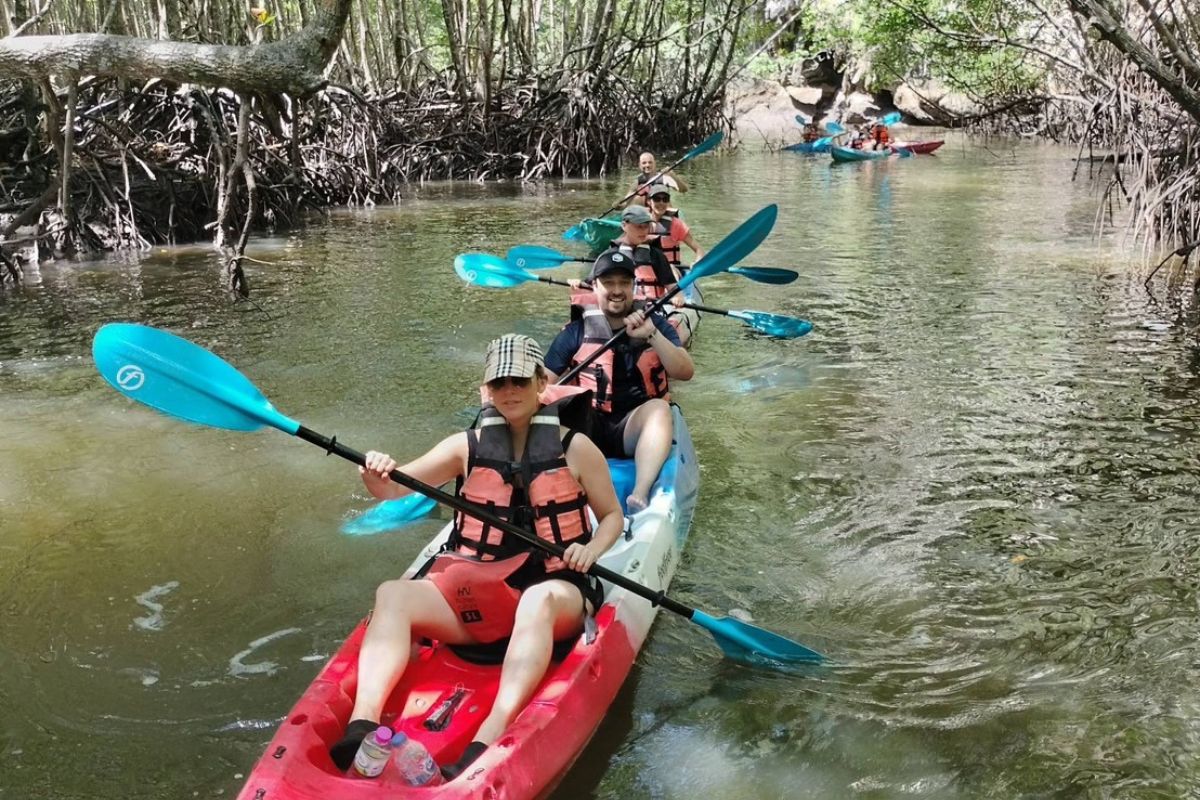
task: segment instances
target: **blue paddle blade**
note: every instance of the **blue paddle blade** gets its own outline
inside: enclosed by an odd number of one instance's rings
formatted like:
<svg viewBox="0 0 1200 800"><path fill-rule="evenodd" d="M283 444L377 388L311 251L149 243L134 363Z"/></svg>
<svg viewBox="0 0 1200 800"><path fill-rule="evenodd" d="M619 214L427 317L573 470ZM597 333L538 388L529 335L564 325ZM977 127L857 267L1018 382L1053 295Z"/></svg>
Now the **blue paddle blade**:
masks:
<svg viewBox="0 0 1200 800"><path fill-rule="evenodd" d="M725 271L750 254L770 234L778 214L778 208L774 203L761 209L740 225L712 248L687 272L677 285L681 291L701 278Z"/></svg>
<svg viewBox="0 0 1200 800"><path fill-rule="evenodd" d="M572 256L566 255L547 247L532 245L520 245L510 249L506 254L506 261L522 269L546 269L558 267L566 262L577 260Z"/></svg>
<svg viewBox="0 0 1200 800"><path fill-rule="evenodd" d="M892 112L886 115L880 120L881 124L888 126L898 123L901 119L901 113L897 111L896 112Z"/></svg>
<svg viewBox="0 0 1200 800"><path fill-rule="evenodd" d="M809 119L803 115L799 113L795 115L795 119L798 124L802 126L805 126L809 124Z"/></svg>
<svg viewBox="0 0 1200 800"><path fill-rule="evenodd" d="M776 663L820 663L826 659L821 654L784 637L729 617L715 618L696 610L692 616L692 621L709 631L726 656L746 663L765 665Z"/></svg>
<svg viewBox="0 0 1200 800"><path fill-rule="evenodd" d="M724 135L723 132L718 131L706 138L702 143L691 150L681 159L680 163L692 159L717 147L722 140Z"/></svg>
<svg viewBox="0 0 1200 800"><path fill-rule="evenodd" d="M783 285L791 283L798 279L798 272L779 268L757 267L732 267L727 271L732 274L740 275L754 281L766 284Z"/></svg>
<svg viewBox="0 0 1200 800"><path fill-rule="evenodd" d="M793 317L758 311L743 310L729 312L729 316L742 320L758 331L777 338L798 338L807 334L812 330L813 326L809 321Z"/></svg>
<svg viewBox="0 0 1200 800"><path fill-rule="evenodd" d="M411 494L404 497L383 501L342 524L341 530L344 534L356 536L367 536L396 530L425 517L437 506L437 502L421 494Z"/></svg>
<svg viewBox="0 0 1200 800"><path fill-rule="evenodd" d="M536 281L537 277L523 270L517 269L498 257L482 253L469 253L456 256L454 260L455 273L467 283L486 288L510 288L531 280Z"/></svg>
<svg viewBox="0 0 1200 800"><path fill-rule="evenodd" d="M563 238L569 241L583 241L584 239L582 226L578 224L567 229L562 235Z"/></svg>
<svg viewBox="0 0 1200 800"><path fill-rule="evenodd" d="M839 123L835 121L827 121L824 126L825 131L835 135L845 133L846 129Z"/></svg>
<svg viewBox="0 0 1200 800"><path fill-rule="evenodd" d="M781 149L785 151L807 153L817 153L824 152L828 149L830 138L823 138L809 142L802 142L786 146Z"/></svg>
<svg viewBox="0 0 1200 800"><path fill-rule="evenodd" d="M185 339L151 327L127 323L111 323L101 327L93 339L93 359L102 377L122 394L166 414L194 423L238 431L251 431L267 425L294 435L300 424L279 413L258 389L236 369L209 351Z"/></svg>

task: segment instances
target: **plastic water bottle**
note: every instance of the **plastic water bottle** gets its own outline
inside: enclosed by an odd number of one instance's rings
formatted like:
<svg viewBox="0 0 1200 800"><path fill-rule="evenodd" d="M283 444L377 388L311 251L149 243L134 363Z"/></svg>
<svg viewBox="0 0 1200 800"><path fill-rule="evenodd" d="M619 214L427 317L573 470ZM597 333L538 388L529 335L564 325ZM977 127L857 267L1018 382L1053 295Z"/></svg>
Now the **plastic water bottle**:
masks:
<svg viewBox="0 0 1200 800"><path fill-rule="evenodd" d="M435 786L445 782L440 769L426 748L418 741L407 736L402 732L397 732L391 740L392 758L400 775L409 786Z"/></svg>
<svg viewBox="0 0 1200 800"><path fill-rule="evenodd" d="M370 735L364 739L353 761L353 769L359 776L367 778L374 778L379 776L387 765L392 749L392 730L386 726L380 726Z"/></svg>

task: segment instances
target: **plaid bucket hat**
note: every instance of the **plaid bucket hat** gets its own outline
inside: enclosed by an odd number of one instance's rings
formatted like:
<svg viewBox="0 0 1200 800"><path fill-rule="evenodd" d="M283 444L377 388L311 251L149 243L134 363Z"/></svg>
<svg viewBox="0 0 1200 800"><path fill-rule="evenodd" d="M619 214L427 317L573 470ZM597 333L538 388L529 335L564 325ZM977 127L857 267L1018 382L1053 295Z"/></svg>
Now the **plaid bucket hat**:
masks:
<svg viewBox="0 0 1200 800"><path fill-rule="evenodd" d="M538 366L544 366L544 358L542 350L536 341L530 337L518 334L507 334L490 342L487 352L484 382L488 382L498 378L509 377L529 378L534 375Z"/></svg>

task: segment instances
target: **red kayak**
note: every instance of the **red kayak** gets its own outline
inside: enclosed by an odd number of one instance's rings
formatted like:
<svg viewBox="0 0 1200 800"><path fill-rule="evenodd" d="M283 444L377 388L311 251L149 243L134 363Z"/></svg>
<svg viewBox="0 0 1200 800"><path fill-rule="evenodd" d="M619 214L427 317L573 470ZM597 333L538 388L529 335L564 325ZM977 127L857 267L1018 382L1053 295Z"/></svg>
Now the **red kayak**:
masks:
<svg viewBox="0 0 1200 800"><path fill-rule="evenodd" d="M890 146L895 150L907 150L914 154L930 154L939 148L944 144L944 140L930 140L932 141L908 142L892 142Z"/></svg>
<svg viewBox="0 0 1200 800"><path fill-rule="evenodd" d="M357 682L357 658L366 625L360 624L312 683L282 723L238 796L240 800L390 800L402 798L478 798L523 800L546 796L561 780L593 736L630 669L657 613L657 607L633 593L606 584L606 598L595 618L596 628L565 644L566 656L552 665L531 700L502 737L455 779L436 787L409 787L391 763L377 779L350 778L334 767L327 750L341 736L351 711ZM486 653L434 643L415 648L415 656L385 706L381 722L423 743L440 765L456 761L489 712L498 688L499 663L481 663ZM674 574L696 502L700 473L683 416L674 408L675 442L652 492L648 508L633 517L630 529L599 563L656 591L665 590ZM633 483L633 461L609 461L619 497L626 497ZM411 565L410 575L442 545L448 530L443 530ZM457 701L443 728L436 725L434 715L448 701Z"/></svg>

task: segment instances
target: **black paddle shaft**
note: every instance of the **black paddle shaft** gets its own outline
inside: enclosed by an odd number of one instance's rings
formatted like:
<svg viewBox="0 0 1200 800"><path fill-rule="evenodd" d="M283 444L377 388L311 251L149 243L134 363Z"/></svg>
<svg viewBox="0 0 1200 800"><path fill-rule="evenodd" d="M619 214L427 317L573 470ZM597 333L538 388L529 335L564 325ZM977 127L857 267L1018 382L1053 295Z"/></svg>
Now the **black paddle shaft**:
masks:
<svg viewBox="0 0 1200 800"><path fill-rule="evenodd" d="M686 307L703 312L721 315L730 316L730 312L727 310L691 303L686 303Z"/></svg>
<svg viewBox="0 0 1200 800"><path fill-rule="evenodd" d="M652 185L668 173L688 160L692 154L690 150L685 156L664 169L660 171L649 180L627 195L600 215L602 217L619 208L626 202L635 196L643 187Z"/></svg>
<svg viewBox="0 0 1200 800"><path fill-rule="evenodd" d="M425 483L399 470L392 470L389 474L391 480L413 491L426 496L455 510L473 517L556 557L562 557L566 548L542 539L535 534L495 515L477 505ZM666 596L664 591L655 591L595 563L587 572L648 600L655 606L660 606L689 619L693 618L694 610ZM301 425L296 432L296 436L325 450L327 454L332 454L365 467L365 455L338 442L336 438L327 437Z"/></svg>

